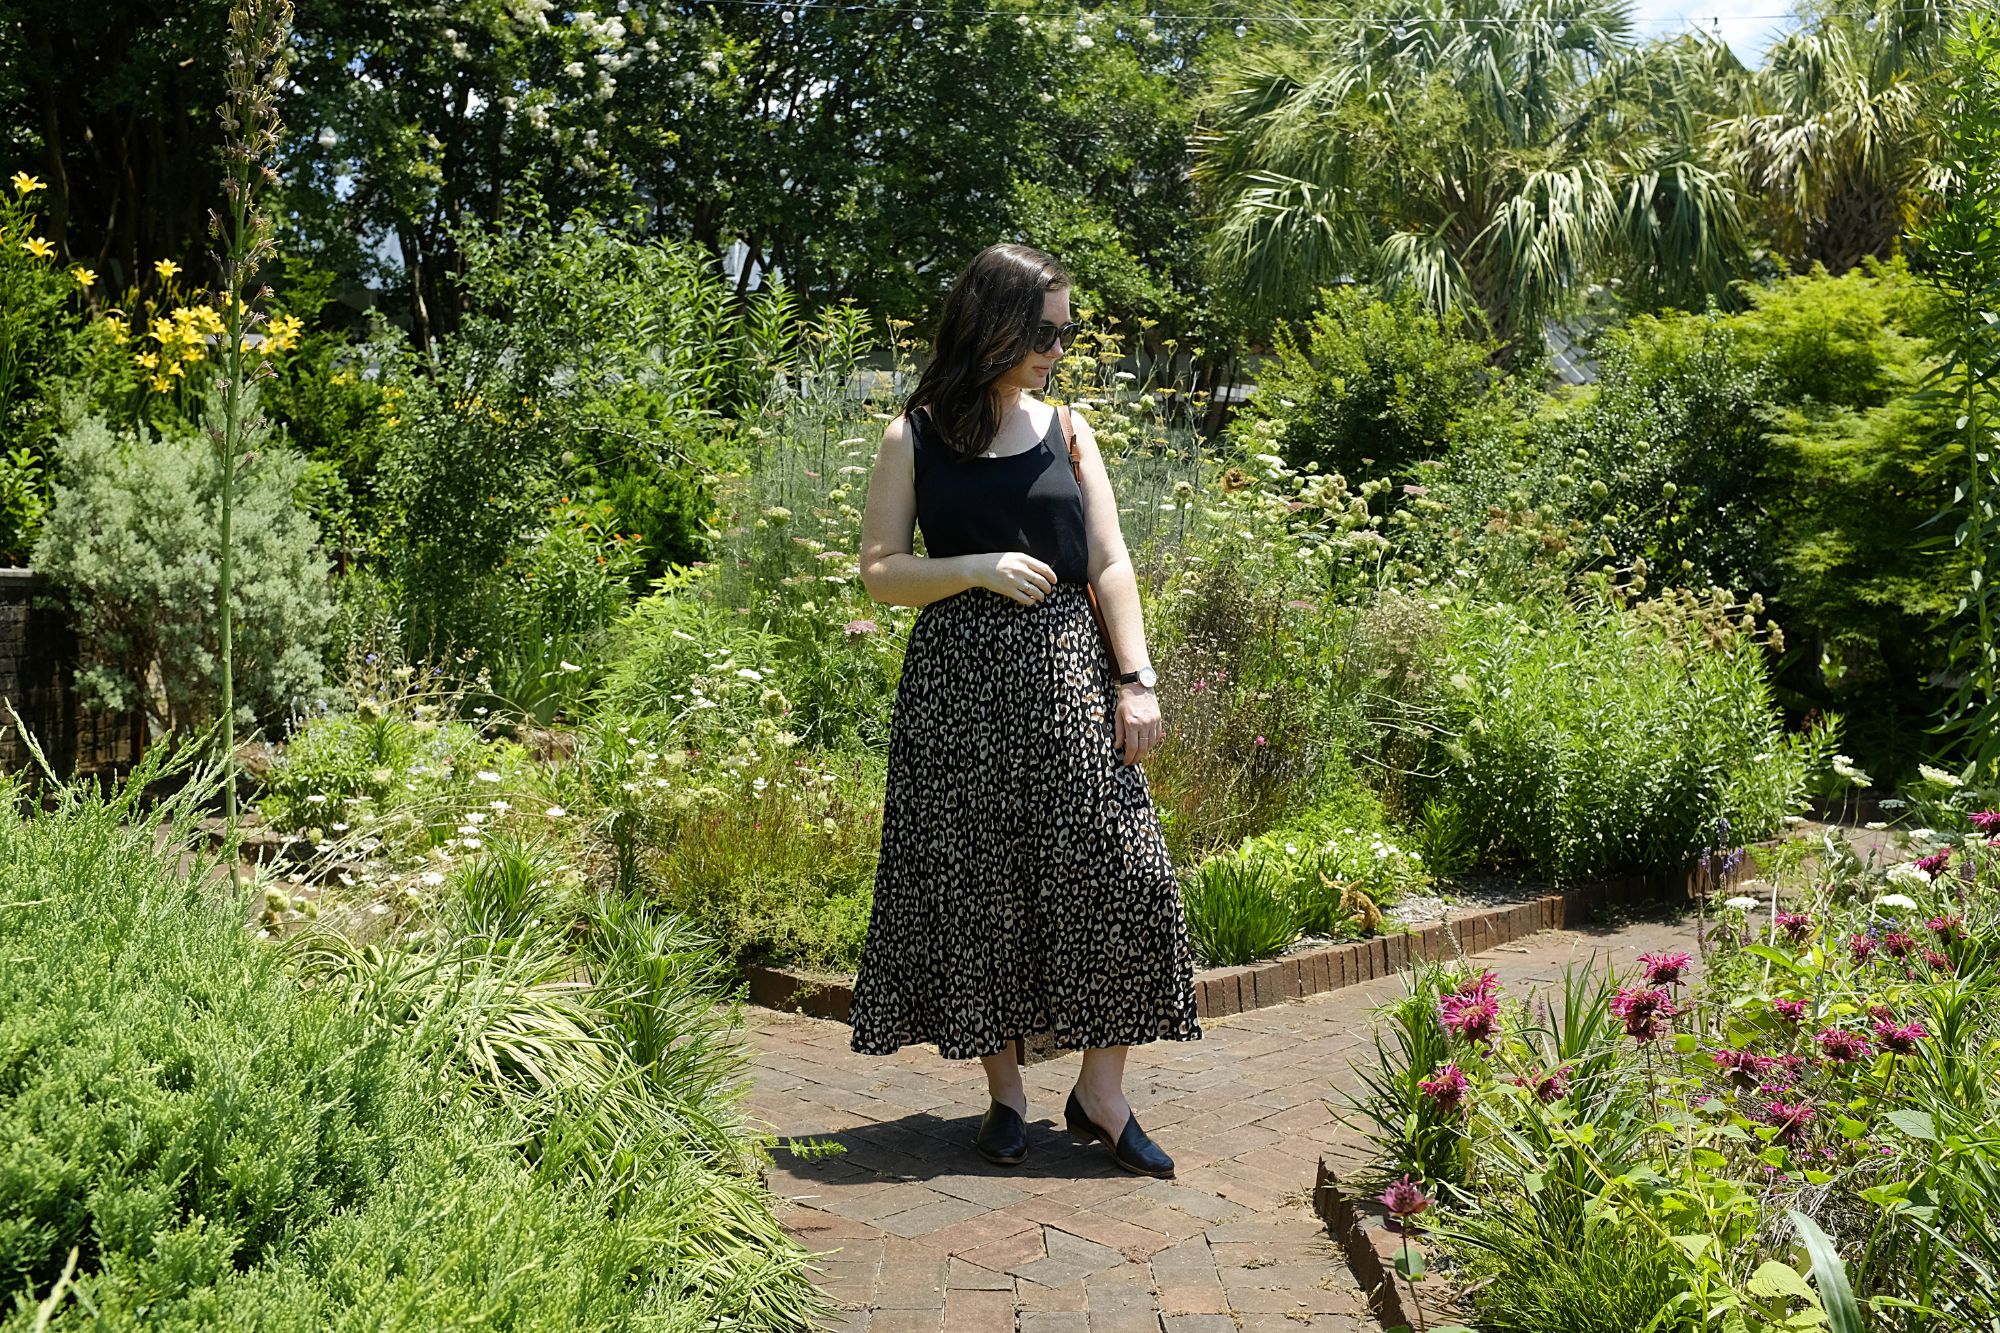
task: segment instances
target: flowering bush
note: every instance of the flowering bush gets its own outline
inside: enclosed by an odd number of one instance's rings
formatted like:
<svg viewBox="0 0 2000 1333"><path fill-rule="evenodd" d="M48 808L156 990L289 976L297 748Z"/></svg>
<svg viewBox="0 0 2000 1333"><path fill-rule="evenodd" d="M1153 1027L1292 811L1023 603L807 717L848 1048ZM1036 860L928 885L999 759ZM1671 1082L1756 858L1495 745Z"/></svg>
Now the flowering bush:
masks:
<svg viewBox="0 0 2000 1333"><path fill-rule="evenodd" d="M1752 898L1731 898L1702 942L1701 979L1688 951L1642 955L1638 976L1572 972L1548 999L1506 996L1494 980L1429 968L1416 973L1356 1097L1357 1121L1380 1147L1380 1177L1411 1176L1435 1190L1443 1208L1427 1220L1490 1330L1804 1328L1852 1299L1878 1329L1987 1329L2000 1314L2000 1144L1989 1131L2000 1106L1990 1073L2000 1045L2000 853L1971 823L1949 843L1896 875L1829 856L1819 882L1789 908L1767 918Z"/></svg>

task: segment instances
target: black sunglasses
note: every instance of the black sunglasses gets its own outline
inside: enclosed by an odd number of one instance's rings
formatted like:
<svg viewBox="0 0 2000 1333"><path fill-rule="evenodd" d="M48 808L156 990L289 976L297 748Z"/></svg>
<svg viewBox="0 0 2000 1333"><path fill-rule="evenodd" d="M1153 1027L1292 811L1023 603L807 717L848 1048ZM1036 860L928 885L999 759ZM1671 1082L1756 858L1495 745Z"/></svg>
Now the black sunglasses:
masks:
<svg viewBox="0 0 2000 1333"><path fill-rule="evenodd" d="M1067 349L1082 327L1081 323L1073 320L1059 327L1051 322L1045 320L1040 322L1031 343L1033 350L1038 353L1045 353L1051 350L1059 339Z"/></svg>

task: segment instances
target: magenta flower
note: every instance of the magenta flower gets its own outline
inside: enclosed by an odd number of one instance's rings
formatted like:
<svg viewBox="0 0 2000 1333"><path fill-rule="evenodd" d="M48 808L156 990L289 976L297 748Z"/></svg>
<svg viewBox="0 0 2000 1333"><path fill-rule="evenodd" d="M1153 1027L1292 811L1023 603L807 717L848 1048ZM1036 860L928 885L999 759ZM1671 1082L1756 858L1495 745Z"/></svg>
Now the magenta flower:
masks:
<svg viewBox="0 0 2000 1333"><path fill-rule="evenodd" d="M1954 965L1949 957L1938 950L1926 948L1923 952L1924 961L1932 971L1943 974L1952 974L1955 970Z"/></svg>
<svg viewBox="0 0 2000 1333"><path fill-rule="evenodd" d="M1913 864L1928 875L1937 876L1950 862L1953 849L1947 846L1927 856L1917 859Z"/></svg>
<svg viewBox="0 0 2000 1333"><path fill-rule="evenodd" d="M1806 1015L1806 1002L1797 1000L1780 999L1773 1001L1773 1006L1781 1019L1794 1024L1801 1023Z"/></svg>
<svg viewBox="0 0 2000 1333"><path fill-rule="evenodd" d="M1448 1113L1466 1109L1466 1098L1469 1086L1464 1074L1454 1063L1446 1063L1438 1068L1433 1078L1420 1081L1419 1090L1433 1102L1440 1111Z"/></svg>
<svg viewBox="0 0 2000 1333"><path fill-rule="evenodd" d="M1957 914L1933 916L1926 921L1927 928L1941 939L1947 941L1959 938L1962 933L1963 917Z"/></svg>
<svg viewBox="0 0 2000 1333"><path fill-rule="evenodd" d="M1254 745L1261 747L1266 745L1265 737L1261 735L1254 736Z"/></svg>
<svg viewBox="0 0 2000 1333"><path fill-rule="evenodd" d="M1969 817L1970 822L1975 829L1983 833L1990 834L2000 833L2000 812L1990 811L1972 813Z"/></svg>
<svg viewBox="0 0 2000 1333"><path fill-rule="evenodd" d="M1779 1130L1774 1141L1787 1145L1795 1144L1807 1125L1815 1116L1814 1108L1804 1103L1790 1103L1774 1099L1764 1107L1764 1122Z"/></svg>
<svg viewBox="0 0 2000 1333"><path fill-rule="evenodd" d="M1732 1082L1745 1089L1756 1088L1773 1063L1770 1059L1746 1050L1723 1048L1712 1053L1711 1059L1720 1071L1726 1074Z"/></svg>
<svg viewBox="0 0 2000 1333"><path fill-rule="evenodd" d="M1379 1198L1388 1211L1399 1219L1412 1217L1422 1213L1432 1206L1433 1201L1408 1173L1389 1185Z"/></svg>
<svg viewBox="0 0 2000 1333"><path fill-rule="evenodd" d="M1910 935L1900 930L1887 934L1882 941L1882 948L1892 957L1900 960L1917 949L1917 941Z"/></svg>
<svg viewBox="0 0 2000 1333"><path fill-rule="evenodd" d="M1830 1027L1820 1032L1816 1039L1827 1059L1837 1064L1852 1063L1866 1058L1872 1053L1872 1045L1865 1035Z"/></svg>
<svg viewBox="0 0 2000 1333"><path fill-rule="evenodd" d="M1692 962L1690 954L1683 950L1666 953L1649 953L1640 955L1639 962L1646 972L1647 981L1654 986L1670 985L1679 983Z"/></svg>
<svg viewBox="0 0 2000 1333"><path fill-rule="evenodd" d="M1867 1013L1879 1022L1890 1023L1895 1022L1895 1014L1891 1006L1885 1003L1875 1003L1867 1006Z"/></svg>
<svg viewBox="0 0 2000 1333"><path fill-rule="evenodd" d="M1500 980L1492 969L1483 969L1479 975L1461 980L1454 988L1452 994L1460 996L1489 996L1496 993Z"/></svg>
<svg viewBox="0 0 2000 1333"><path fill-rule="evenodd" d="M1801 942L1810 932L1813 924L1811 916L1803 913L1779 912L1774 919L1776 926L1781 930L1794 942Z"/></svg>
<svg viewBox="0 0 2000 1333"><path fill-rule="evenodd" d="M1874 1031L1882 1048L1896 1054L1909 1054L1914 1052L1917 1043L1931 1034L1919 1023L1895 1024L1885 1019L1876 1021Z"/></svg>
<svg viewBox="0 0 2000 1333"><path fill-rule="evenodd" d="M1856 933L1850 937L1849 946L1851 957L1856 964L1864 964L1872 958L1877 948L1876 941L1868 935Z"/></svg>
<svg viewBox="0 0 2000 1333"><path fill-rule="evenodd" d="M1573 1065L1565 1065L1548 1072L1536 1071L1528 1076L1517 1075L1513 1080L1516 1085L1529 1089L1539 1101L1545 1104L1559 1100L1567 1096L1570 1090L1569 1076L1573 1071Z"/></svg>
<svg viewBox="0 0 2000 1333"><path fill-rule="evenodd" d="M1657 1039L1667 1031L1667 1023L1677 1011L1666 989L1649 989L1634 986L1619 989L1611 1004L1611 1013L1623 1020L1627 1034L1641 1042Z"/></svg>
<svg viewBox="0 0 2000 1333"><path fill-rule="evenodd" d="M1499 1010L1498 999L1489 993L1444 995L1439 1000L1441 1022L1448 1030L1469 1041L1491 1042L1496 1027Z"/></svg>

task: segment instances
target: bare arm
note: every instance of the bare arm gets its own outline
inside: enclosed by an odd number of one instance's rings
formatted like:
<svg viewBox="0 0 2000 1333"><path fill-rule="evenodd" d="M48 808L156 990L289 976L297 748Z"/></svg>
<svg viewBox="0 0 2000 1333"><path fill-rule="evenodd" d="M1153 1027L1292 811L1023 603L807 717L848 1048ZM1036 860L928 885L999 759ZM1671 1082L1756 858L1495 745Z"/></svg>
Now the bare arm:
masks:
<svg viewBox="0 0 2000 1333"><path fill-rule="evenodd" d="M952 557L918 557L911 552L916 516L913 469L914 445L906 419L899 415L887 428L873 470L864 511L858 573L871 599L893 605L922 606L971 588L987 587L1020 601L1030 600L1026 592L1038 583L1044 591L1055 582L1054 570L1035 558L1020 552L978 553Z"/></svg>
<svg viewBox="0 0 2000 1333"><path fill-rule="evenodd" d="M1115 498L1092 429L1080 413L1069 410L1078 448L1086 531L1089 544L1088 578L1105 618L1117 671L1126 672L1150 663L1136 578L1122 534Z"/></svg>

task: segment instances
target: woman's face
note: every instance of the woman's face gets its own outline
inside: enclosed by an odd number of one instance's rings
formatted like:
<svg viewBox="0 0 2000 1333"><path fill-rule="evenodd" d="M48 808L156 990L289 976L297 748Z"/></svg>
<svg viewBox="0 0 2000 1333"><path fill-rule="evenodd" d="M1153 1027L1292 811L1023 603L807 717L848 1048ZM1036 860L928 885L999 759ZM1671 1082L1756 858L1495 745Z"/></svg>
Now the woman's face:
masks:
<svg viewBox="0 0 2000 1333"><path fill-rule="evenodd" d="M1058 340L1045 352L1036 352L1031 345L1023 359L999 377L998 385L1038 393L1047 387L1055 364L1068 349ZM1071 320L1070 290L1067 286L1045 291L1041 319L1059 329Z"/></svg>

